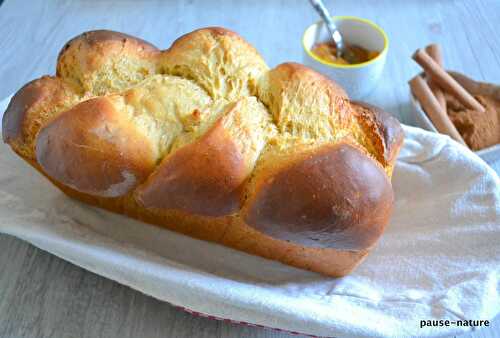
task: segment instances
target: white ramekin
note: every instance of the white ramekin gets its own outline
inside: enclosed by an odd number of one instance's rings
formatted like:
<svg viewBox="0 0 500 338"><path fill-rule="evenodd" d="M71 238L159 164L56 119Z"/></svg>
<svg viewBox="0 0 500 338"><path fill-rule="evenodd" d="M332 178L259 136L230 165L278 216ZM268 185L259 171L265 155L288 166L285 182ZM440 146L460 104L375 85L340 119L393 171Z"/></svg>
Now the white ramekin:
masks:
<svg viewBox="0 0 500 338"><path fill-rule="evenodd" d="M327 29L322 21L313 24L306 29L303 35L302 41L304 52L304 64L331 78L342 86L347 92L350 98L355 99L360 99L369 94L376 86L381 77L385 63L389 44L388 38L386 34L379 26L368 20L351 16L337 16L333 18L344 38L348 43L358 45L372 51L379 51L380 53L376 58L360 64L349 65L335 64L321 59L310 51L315 43L327 41L329 37Z"/></svg>

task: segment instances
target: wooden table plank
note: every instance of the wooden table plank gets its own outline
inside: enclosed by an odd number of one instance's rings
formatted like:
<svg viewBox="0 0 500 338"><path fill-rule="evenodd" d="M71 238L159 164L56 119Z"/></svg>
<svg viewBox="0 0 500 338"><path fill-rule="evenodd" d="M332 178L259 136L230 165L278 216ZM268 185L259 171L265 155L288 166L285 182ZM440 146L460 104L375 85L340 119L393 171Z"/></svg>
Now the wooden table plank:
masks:
<svg viewBox="0 0 500 338"><path fill-rule="evenodd" d="M202 0L165 1L161 0L134 1L130 0L80 1L56 0L52 1L32 0L28 4L22 1L6 0L0 7L0 98L7 96L31 79L53 72L58 51L68 39L86 30L104 28L122 31L141 37L164 49L180 35L202 26L220 25L230 28L240 33L261 52L270 65L274 66L284 61L303 61L300 40L304 27L317 20L306 0L284 1L220 1L216 3ZM292 337L287 334L263 329L246 327L192 316L169 305L79 268L9 236L0 236L0 337L285 337ZM422 1L416 0L400 1L382 0L338 1L326 3L335 6L335 14L361 16L375 21L387 31L391 41L390 50L383 80L368 100L383 107L406 122L412 122L407 82L419 69L409 58L415 49L436 41L443 46L446 66L451 69L463 71L475 78L500 83L500 2L493 0L471 1ZM462 337L500 337L500 317L490 327Z"/></svg>

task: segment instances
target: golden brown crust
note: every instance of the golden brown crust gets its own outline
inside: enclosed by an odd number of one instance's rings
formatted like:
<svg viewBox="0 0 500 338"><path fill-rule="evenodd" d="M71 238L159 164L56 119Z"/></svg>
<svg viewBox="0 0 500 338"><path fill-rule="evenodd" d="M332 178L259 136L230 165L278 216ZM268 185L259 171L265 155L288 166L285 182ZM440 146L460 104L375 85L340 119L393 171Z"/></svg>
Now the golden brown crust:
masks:
<svg viewBox="0 0 500 338"><path fill-rule="evenodd" d="M297 78L301 80L305 84L310 83L327 87L330 91L328 94L332 96L334 103L338 99L342 100L348 98L345 90L341 87L335 82L320 73L317 72L310 68L298 63L292 62L286 62L279 65L271 71L281 75L282 80L286 80L291 81Z"/></svg>
<svg viewBox="0 0 500 338"><path fill-rule="evenodd" d="M164 158L159 167L137 191L136 197L143 207L170 210L180 210L198 215L213 216L220 216L233 214L238 212L240 208L240 188L252 171L257 157L265 141L266 134L261 125L266 122L267 114L263 105L253 98L246 98L227 106L222 115L201 137L186 145L179 147Z"/></svg>
<svg viewBox="0 0 500 338"><path fill-rule="evenodd" d="M67 43L60 52L57 61L57 75L73 85L79 92L89 92L96 95L100 95L124 89L131 84L137 83L156 72L156 63L160 52L155 46L142 40L126 34L104 30L97 30L84 33L74 38Z"/></svg>
<svg viewBox="0 0 500 338"><path fill-rule="evenodd" d="M390 213L393 198L388 177L382 168L390 175L401 143L397 123L369 107L355 113L344 91L332 81L304 66L292 63L283 64L270 71L256 50L235 33L222 28L210 27L187 34L176 41L171 48L161 51L141 40L117 32L99 31L86 33L70 41L59 55L56 78L45 77L26 86L14 97L3 119L4 141L64 192L73 198L202 239L302 268L334 276L346 275L361 261L383 230ZM220 107L234 107L227 111Z"/></svg>
<svg viewBox="0 0 500 338"><path fill-rule="evenodd" d="M199 140L180 149L171 155L166 157L153 175L149 178L147 182L138 189L136 197L145 208L170 209L180 210L200 215L213 216L221 216L230 214L239 210L239 194L238 189L246 177L244 159L231 138L224 129L219 119L218 123Z"/></svg>
<svg viewBox="0 0 500 338"><path fill-rule="evenodd" d="M70 110L63 113L41 130L37 138L36 151L37 161L46 173L60 182L80 191L105 197L114 197L121 196L127 193L140 183L153 171L155 163L154 151L144 136L137 131L132 123L123 117L106 98L97 98L80 103Z"/></svg>
<svg viewBox="0 0 500 338"><path fill-rule="evenodd" d="M359 250L371 247L382 233L392 211L393 195L391 185L383 169L375 162L358 149L346 143L332 144L298 155L280 168L266 172L258 178L254 194L249 199L242 213L246 223L274 238L291 241L306 246L332 248L343 250Z"/></svg>
<svg viewBox="0 0 500 338"><path fill-rule="evenodd" d="M307 247L270 237L246 225L239 217L231 216L214 218L197 216L187 213L172 211L144 209L129 195L116 198L107 198L79 192L56 181L42 171L37 162L29 160L26 161L42 174L64 193L70 197L88 204L96 206L119 214L123 214L136 219L193 237L222 244L231 248L300 268L334 277L339 277L347 275L366 257L368 250L352 251Z"/></svg>
<svg viewBox="0 0 500 338"><path fill-rule="evenodd" d="M169 49L174 49L181 46L185 43L191 44L193 38L199 35L203 35L207 34L215 36L229 36L236 39L241 40L243 43L248 44L241 37L241 36L234 32L226 28L215 26L206 27L195 30L181 36L174 41ZM249 47L253 48L250 44Z"/></svg>
<svg viewBox="0 0 500 338"><path fill-rule="evenodd" d="M31 157L34 155L34 148L35 138L40 127L44 125L62 109L78 99L72 90L71 87L56 77L45 76L30 82L21 88L12 98L3 116L2 123L2 129L3 141L10 144L16 151L24 156Z"/></svg>
<svg viewBox="0 0 500 338"><path fill-rule="evenodd" d="M144 40L124 33L107 30L96 30L83 33L73 38L66 43L59 53L58 57L58 61L62 58L64 58L64 54L68 52L71 48L82 48L78 45L85 44L90 49L95 48L100 45L113 44L123 45L128 41L136 45L143 50L152 52L158 50L155 46Z"/></svg>
<svg viewBox="0 0 500 338"><path fill-rule="evenodd" d="M178 38L162 56L160 62L160 67L163 72L192 79L202 86L213 98L224 98L230 100L234 100L244 96L255 95L257 82L260 77L267 71L268 67L258 52L239 35L227 29L218 27L209 27L196 30Z"/></svg>
<svg viewBox="0 0 500 338"><path fill-rule="evenodd" d="M31 81L20 89L12 98L6 110L2 120L3 140L6 143L14 142L23 136L22 134L25 130L23 124L27 119L26 115L30 107L32 107L45 99L51 99L54 97L53 93L60 90L57 89L60 83L58 80L48 76L43 77L43 78Z"/></svg>
<svg viewBox="0 0 500 338"><path fill-rule="evenodd" d="M299 64L290 62L279 65L262 78L259 84L259 97L268 107L280 132L286 132L314 138L326 138L339 132L350 124L351 114L351 108L345 91L334 82L314 70ZM316 117L314 121L311 116Z"/></svg>
<svg viewBox="0 0 500 338"><path fill-rule="evenodd" d="M388 113L377 107L361 101L351 101L356 116L358 120L364 128L365 132L369 135L371 134L372 139L379 140L380 153L383 157L383 166L392 166L395 162L398 153L402 145L404 137L404 132L398 120Z"/></svg>

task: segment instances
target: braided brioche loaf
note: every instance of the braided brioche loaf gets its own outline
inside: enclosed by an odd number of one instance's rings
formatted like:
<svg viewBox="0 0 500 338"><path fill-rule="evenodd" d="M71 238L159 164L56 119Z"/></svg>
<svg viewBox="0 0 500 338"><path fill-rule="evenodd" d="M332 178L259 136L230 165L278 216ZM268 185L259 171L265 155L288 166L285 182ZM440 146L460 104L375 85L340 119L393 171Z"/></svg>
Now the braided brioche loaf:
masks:
<svg viewBox="0 0 500 338"><path fill-rule="evenodd" d="M68 42L59 55L56 77L45 76L26 85L13 97L3 117L3 139L24 159L46 176L67 195L91 204L195 237L302 268L333 276L344 276L357 265L380 236L391 214L393 199L390 177L403 137L400 124L386 113L365 104L350 102L341 87L323 76L299 64L285 63L270 70L256 50L235 33L222 28L205 28L190 33L176 40L170 48L162 51L142 40L120 33L108 31L87 32Z"/></svg>

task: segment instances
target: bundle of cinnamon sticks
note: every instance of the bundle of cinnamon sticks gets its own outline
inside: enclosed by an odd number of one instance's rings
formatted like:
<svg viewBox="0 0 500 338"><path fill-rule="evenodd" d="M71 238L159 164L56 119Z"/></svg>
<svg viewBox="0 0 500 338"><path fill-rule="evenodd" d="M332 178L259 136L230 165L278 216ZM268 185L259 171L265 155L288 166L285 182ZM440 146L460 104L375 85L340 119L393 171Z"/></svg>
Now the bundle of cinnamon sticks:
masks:
<svg viewBox="0 0 500 338"><path fill-rule="evenodd" d="M432 44L423 49L419 49L413 54L412 58L422 67L425 72L425 79L419 74L409 81L412 92L433 124L440 133L446 134L462 144L467 145L447 114L445 92L453 96L468 109L473 109L479 111L484 112L485 108L450 75L446 71L443 67L442 55L440 46L436 44Z"/></svg>

